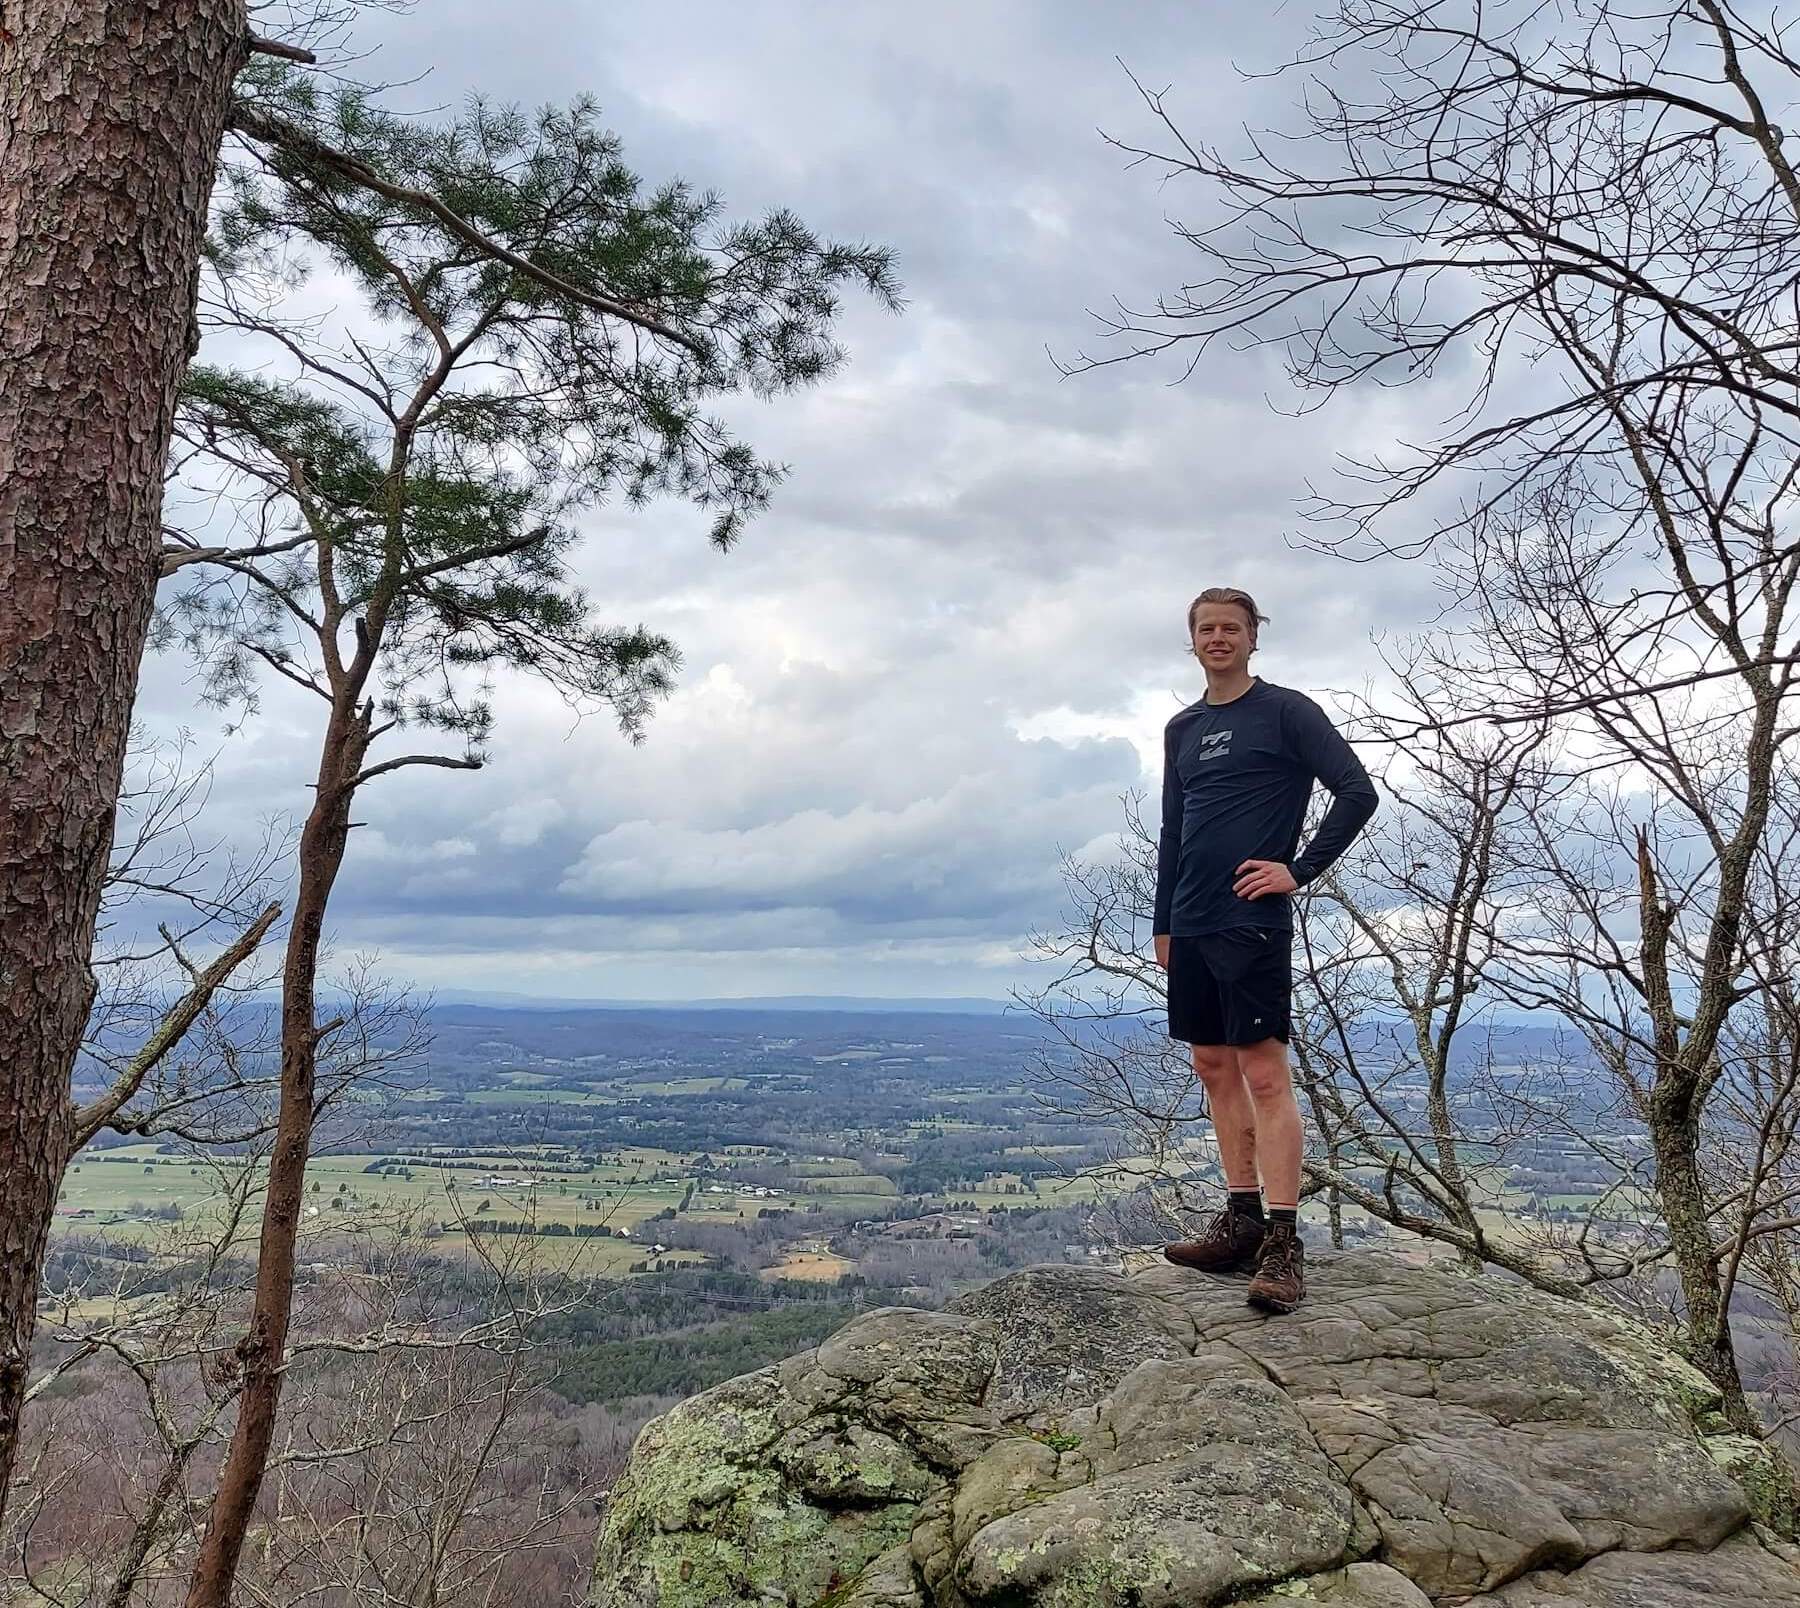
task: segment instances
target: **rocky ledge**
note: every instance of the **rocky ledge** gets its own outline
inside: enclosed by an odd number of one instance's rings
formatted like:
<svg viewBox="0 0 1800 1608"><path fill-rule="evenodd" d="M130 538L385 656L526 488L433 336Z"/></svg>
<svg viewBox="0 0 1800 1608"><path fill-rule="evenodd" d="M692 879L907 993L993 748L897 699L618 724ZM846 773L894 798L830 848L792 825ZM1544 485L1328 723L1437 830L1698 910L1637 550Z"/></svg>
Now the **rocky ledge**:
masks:
<svg viewBox="0 0 1800 1608"><path fill-rule="evenodd" d="M1026 1269L934 1313L892 1308L863 1314L814 1351L698 1395L646 1427L611 1502L594 1571L592 1608L1192 1608L1223 1601L1245 1608L1424 1608L1431 1603L1503 1608L1800 1608L1800 1568L1787 1478L1764 1446L1730 1431L1707 1380L1624 1322L1497 1281L1362 1252L1314 1259L1309 1303L1292 1317L1266 1317L1244 1306L1241 1283L1160 1267L1129 1275L1073 1266Z"/></svg>

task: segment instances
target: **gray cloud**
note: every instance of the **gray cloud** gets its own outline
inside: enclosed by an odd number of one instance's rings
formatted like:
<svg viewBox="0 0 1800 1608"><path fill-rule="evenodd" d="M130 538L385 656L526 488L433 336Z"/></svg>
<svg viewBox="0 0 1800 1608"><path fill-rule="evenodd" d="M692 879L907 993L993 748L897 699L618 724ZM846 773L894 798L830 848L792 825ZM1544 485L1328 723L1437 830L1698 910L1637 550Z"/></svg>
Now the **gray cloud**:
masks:
<svg viewBox="0 0 1800 1608"><path fill-rule="evenodd" d="M1402 436L1423 399L1388 393L1350 411L1292 420L1269 409L1283 382L1268 355L1220 353L1179 386L1173 364L1059 379L1049 357L1092 341L1085 307L1150 296L1189 266L1163 219L1192 201L1125 167L1095 128L1145 132L1144 114L1114 54L1162 84L1209 135L1276 116L1281 87L1242 81L1230 58L1268 61L1306 20L1236 7L1035 5L591 7L568 0L518 0L504 8L442 0L401 19L371 18L372 72L400 79L431 63L431 78L395 97L428 108L477 89L530 104L595 90L637 170L718 187L734 214L787 204L821 230L893 243L911 304L898 320L864 305L846 310L847 370L813 394L731 410L757 447L794 469L774 508L729 556L706 549L702 519L680 506L594 512L578 568L604 618L667 630L687 656L682 682L637 749L523 682L501 682L493 766L478 775L397 776L368 790L333 914L339 948L380 948L388 969L428 984L639 996L750 992L997 993L1023 975L1016 956L1026 931L1056 915L1058 851L1100 846L1119 826L1121 793L1154 784L1161 722L1199 689L1180 623L1193 591L1221 579L1252 587L1274 619L1260 667L1270 678L1312 689L1360 685L1375 666L1370 631L1407 628L1430 613L1428 576L1398 565L1358 569L1288 545L1297 495L1341 453ZM303 811L317 737L312 709L272 687L260 715L223 742L211 820L246 838L270 810ZM150 665L141 707L152 727L208 726L179 663Z"/></svg>

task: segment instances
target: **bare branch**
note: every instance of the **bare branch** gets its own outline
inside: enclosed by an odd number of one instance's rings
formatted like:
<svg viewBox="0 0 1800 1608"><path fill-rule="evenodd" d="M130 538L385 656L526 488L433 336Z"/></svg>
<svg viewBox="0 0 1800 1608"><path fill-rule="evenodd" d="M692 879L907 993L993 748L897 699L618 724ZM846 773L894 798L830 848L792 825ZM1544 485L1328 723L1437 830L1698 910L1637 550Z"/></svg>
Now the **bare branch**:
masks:
<svg viewBox="0 0 1800 1608"><path fill-rule="evenodd" d="M75 1148L79 1148L115 1118L163 1058L177 1045L233 972L254 952L280 914L280 905L270 904L236 940L206 967L192 973L192 986L168 1012L118 1080L102 1097L72 1113Z"/></svg>
<svg viewBox="0 0 1800 1608"><path fill-rule="evenodd" d="M429 766L467 770L480 770L484 762L478 758L435 755L416 755L401 757L386 761L358 772L348 785L351 790L376 777L408 766Z"/></svg>
<svg viewBox="0 0 1800 1608"><path fill-rule="evenodd" d="M309 66L318 66L318 58L314 52L305 48L252 33L248 37L248 49L253 54L263 54Z"/></svg>

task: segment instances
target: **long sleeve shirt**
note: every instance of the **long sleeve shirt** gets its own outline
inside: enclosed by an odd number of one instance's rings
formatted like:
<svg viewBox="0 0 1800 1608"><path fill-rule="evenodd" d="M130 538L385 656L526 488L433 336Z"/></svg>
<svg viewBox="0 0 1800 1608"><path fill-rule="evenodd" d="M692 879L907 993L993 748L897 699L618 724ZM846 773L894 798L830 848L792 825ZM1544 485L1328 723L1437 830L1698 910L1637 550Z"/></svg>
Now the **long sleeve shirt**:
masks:
<svg viewBox="0 0 1800 1608"><path fill-rule="evenodd" d="M1319 706L1299 692L1258 680L1239 698L1214 707L1201 699L1167 722L1154 927L1155 934L1199 935L1242 927L1292 930L1291 898L1271 895L1248 901L1233 891L1239 865L1251 858L1284 863L1301 886L1335 862L1378 808L1377 793L1358 757ZM1333 804L1303 853L1298 840L1315 780L1333 793Z"/></svg>

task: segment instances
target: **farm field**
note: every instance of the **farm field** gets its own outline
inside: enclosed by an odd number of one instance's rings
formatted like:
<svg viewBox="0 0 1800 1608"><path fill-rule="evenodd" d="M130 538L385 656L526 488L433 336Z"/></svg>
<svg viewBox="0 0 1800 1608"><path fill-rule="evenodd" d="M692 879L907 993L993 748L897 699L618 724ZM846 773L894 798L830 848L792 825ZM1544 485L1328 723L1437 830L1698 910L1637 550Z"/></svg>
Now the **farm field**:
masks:
<svg viewBox="0 0 1800 1608"><path fill-rule="evenodd" d="M572 1273L622 1277L655 1238L620 1239L663 1211L680 1207L689 1190L688 1158L666 1150L624 1151L616 1164L530 1178L531 1156L462 1158L441 1167L385 1153L329 1154L313 1158L307 1170L305 1225L311 1232L341 1231L407 1216L442 1228L445 1249L468 1249L465 1224L530 1224L544 1245L555 1247L557 1265ZM58 1227L147 1244L180 1220L190 1233L206 1233L221 1224L225 1203L242 1176L229 1159L202 1161L165 1153L151 1142L84 1154L68 1172L58 1203ZM794 1206L793 1197L710 1197L695 1195L709 1219L738 1222L766 1207ZM664 1261L700 1260L694 1252L665 1252ZM256 1225L252 1218L240 1231L240 1239L253 1244Z"/></svg>
<svg viewBox="0 0 1800 1608"><path fill-rule="evenodd" d="M1150 1161L1117 1155L1118 1135L1033 1104L1028 1076L1037 1049L1008 1022L982 1016L888 1019L877 1013L473 1010L434 1011L431 1062L408 1091L323 1140L306 1174L303 1230L320 1244L410 1221L444 1254L508 1260L529 1248L535 1263L608 1280L698 1263L763 1283L828 1286L851 1278L948 1291L1029 1259L1064 1258L1087 1240L1095 1208L1146 1183ZM56 1224L59 1235L140 1246L216 1231L245 1163L139 1141L83 1152L65 1178ZM1568 1220L1593 1204L1548 1150L1522 1169L1484 1171L1485 1223L1494 1234L1519 1233L1516 1219L1532 1206ZM1174 1150L1202 1199L1217 1178L1216 1147L1198 1122ZM969 1219L910 1231L904 1225L950 1210ZM239 1229L239 1246L254 1244L255 1211ZM1352 1230L1370 1226L1361 1212L1345 1207ZM1307 1208L1322 1227L1323 1201Z"/></svg>
<svg viewBox="0 0 1800 1608"><path fill-rule="evenodd" d="M855 1270L856 1265L853 1261L827 1251L795 1248L779 1261L763 1271L761 1276L768 1280L793 1279L832 1282Z"/></svg>

